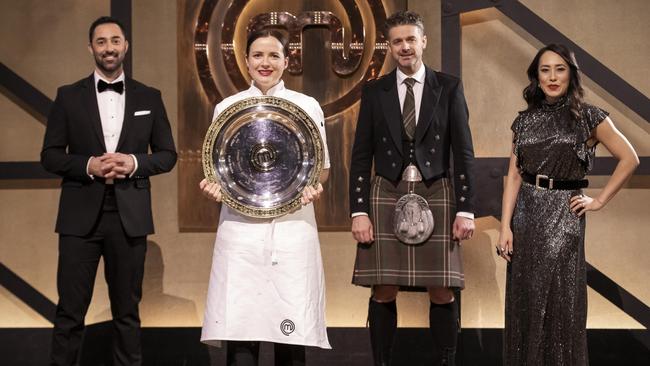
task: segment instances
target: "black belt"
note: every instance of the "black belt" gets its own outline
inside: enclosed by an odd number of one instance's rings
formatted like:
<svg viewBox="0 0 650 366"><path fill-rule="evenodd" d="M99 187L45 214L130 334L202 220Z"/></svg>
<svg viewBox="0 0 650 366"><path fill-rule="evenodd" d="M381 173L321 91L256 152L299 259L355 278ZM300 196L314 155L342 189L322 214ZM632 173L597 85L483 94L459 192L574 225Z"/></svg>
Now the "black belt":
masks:
<svg viewBox="0 0 650 366"><path fill-rule="evenodd" d="M588 187L589 182L587 179L573 180L560 180L547 177L549 176L538 174L539 175L534 175L524 172L521 173L523 181L533 185L539 189L549 189L568 190L572 190L584 188Z"/></svg>

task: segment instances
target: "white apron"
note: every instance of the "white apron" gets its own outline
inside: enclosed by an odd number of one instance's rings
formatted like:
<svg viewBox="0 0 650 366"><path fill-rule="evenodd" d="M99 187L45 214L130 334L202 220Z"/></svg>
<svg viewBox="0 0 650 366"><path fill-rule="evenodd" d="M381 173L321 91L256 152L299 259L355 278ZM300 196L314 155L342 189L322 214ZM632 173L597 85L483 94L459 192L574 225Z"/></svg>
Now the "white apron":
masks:
<svg viewBox="0 0 650 366"><path fill-rule="evenodd" d="M325 313L325 291L323 267L313 205L309 204L294 212L275 219L255 219L244 216L222 204L214 251L201 338L202 342L212 345L219 345L219 340L240 340L261 341L331 348L326 332ZM325 142L324 116L318 102L311 97L286 89L282 81L266 94L287 99L303 108L317 124ZM249 89L225 99L215 107L215 116L235 102L248 97L263 95L254 85ZM324 169L330 168L329 157L325 143Z"/></svg>

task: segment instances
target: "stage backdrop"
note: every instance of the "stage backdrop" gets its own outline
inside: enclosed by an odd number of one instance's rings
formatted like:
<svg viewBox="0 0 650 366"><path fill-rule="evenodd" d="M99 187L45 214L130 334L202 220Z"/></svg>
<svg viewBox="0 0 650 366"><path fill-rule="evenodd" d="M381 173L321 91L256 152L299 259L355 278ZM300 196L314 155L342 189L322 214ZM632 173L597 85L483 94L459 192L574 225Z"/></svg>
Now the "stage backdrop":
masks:
<svg viewBox="0 0 650 366"><path fill-rule="evenodd" d="M486 9L455 7L462 2L420 1L231 1L137 0L130 8L132 72L136 79L161 89L180 153L180 161L172 173L151 179L156 231L149 239L142 311L144 327L199 327L202 321L218 208L199 198L199 149L216 101L247 86L248 80L242 61L245 29L251 20L292 30L292 69L285 76L289 87L317 97L326 109L329 148L332 159L332 175L318 211L327 287L327 322L331 327L365 327L368 290L350 285L355 245L348 231L346 185L351 138L354 132L359 82L389 70L377 28L385 15L404 6L424 14L428 39L425 60L431 66L462 74L471 117L470 122L484 182L476 236L463 244L467 287L462 296L462 326L468 328L502 328L505 263L493 254L499 226L498 211L504 167L510 145L510 123L524 105L520 92L526 84L525 70L545 35L575 42L587 54L646 98L650 95L650 49L648 45L650 2L639 0L616 2L600 0L568 1L562 0L472 1ZM44 178L32 162L38 161L45 125L44 114L59 85L71 83L92 73L93 63L87 49L87 28L93 19L111 12L109 0L0 1L0 61L2 65L0 157L2 165L0 192L0 328L50 328L56 290L57 237L53 231L59 196L58 180ZM594 82L600 75L587 76L587 101L605 108L644 159L637 175L603 211L587 215L587 259L593 269L590 280L588 327L645 329L642 310L650 304L648 228L650 196L647 161L650 154L649 119L607 87ZM428 327L426 295L405 294L399 298L399 326L404 327ZM101 267L87 321L91 324L110 320L108 295ZM599 160L589 195L603 187L608 160Z"/></svg>

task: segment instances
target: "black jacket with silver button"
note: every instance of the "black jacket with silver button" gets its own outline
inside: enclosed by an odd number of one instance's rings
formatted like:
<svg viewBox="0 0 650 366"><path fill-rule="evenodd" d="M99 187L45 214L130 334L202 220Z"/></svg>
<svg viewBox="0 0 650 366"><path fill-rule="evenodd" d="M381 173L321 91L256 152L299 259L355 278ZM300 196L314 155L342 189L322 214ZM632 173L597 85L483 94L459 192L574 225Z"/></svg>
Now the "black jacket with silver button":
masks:
<svg viewBox="0 0 650 366"><path fill-rule="evenodd" d="M474 212L474 199L473 172L474 156L471 135L468 120L468 111L460 79L453 76L435 71L427 67L425 81L413 145L403 139L404 133L396 81L396 71L367 83L363 90L360 109L352 152L350 171L350 212L369 212L369 203L372 167L374 162L375 173L393 182L399 181L403 170L410 160L415 163L426 181L449 172L451 156L453 155L454 185L457 211Z"/></svg>

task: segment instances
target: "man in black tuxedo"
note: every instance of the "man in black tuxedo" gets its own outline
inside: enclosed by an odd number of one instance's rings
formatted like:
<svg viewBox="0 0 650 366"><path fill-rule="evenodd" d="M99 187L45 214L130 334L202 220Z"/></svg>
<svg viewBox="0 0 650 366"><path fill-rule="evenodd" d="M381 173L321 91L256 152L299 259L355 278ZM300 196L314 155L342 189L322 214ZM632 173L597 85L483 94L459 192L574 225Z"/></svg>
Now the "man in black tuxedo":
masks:
<svg viewBox="0 0 650 366"><path fill-rule="evenodd" d="M350 203L353 236L358 242L353 284L372 287L369 309L370 334L375 365L389 365L393 340L397 325L396 297L400 288L427 288L430 300L429 318L437 365L454 365L458 326L458 309L453 290L465 287L459 241L471 238L474 228L473 148L468 121L468 113L461 82L458 78L432 70L421 62L426 43L422 18L417 14L406 10L392 15L387 21L385 28L390 53L397 64L396 70L367 84L363 91L352 155L350 174ZM394 222L395 208L406 193L418 194L427 201L435 222L432 234L415 244L398 237ZM453 180L450 173L451 154L453 157ZM370 178L374 161L375 177Z"/></svg>
<svg viewBox="0 0 650 366"><path fill-rule="evenodd" d="M59 256L57 278L59 298L54 325L51 355L51 365L72 365L77 363L87 309L90 303L99 259L103 256L113 319L113 365L141 365L139 302L141 298L147 235L153 233L149 176L170 171L176 162L176 153L171 130L160 92L125 76L122 63L128 48L123 26L115 18L101 17L92 24L89 31L89 50L95 59L96 67L92 75L73 84L60 87L49 116L41 157L45 169L63 177L56 231L59 235Z"/></svg>

